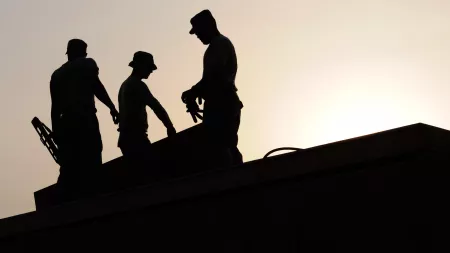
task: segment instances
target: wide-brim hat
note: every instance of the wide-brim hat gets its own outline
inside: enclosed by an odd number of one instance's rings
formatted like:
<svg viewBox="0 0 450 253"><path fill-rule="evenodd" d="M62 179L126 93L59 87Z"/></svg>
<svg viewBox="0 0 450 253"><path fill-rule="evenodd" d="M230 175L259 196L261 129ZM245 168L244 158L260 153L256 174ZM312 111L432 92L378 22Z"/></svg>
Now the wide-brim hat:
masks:
<svg viewBox="0 0 450 253"><path fill-rule="evenodd" d="M153 56L150 53L142 51L139 51L134 54L133 59L129 64L130 67L143 66L151 66L153 71L157 69L157 67L154 62Z"/></svg>

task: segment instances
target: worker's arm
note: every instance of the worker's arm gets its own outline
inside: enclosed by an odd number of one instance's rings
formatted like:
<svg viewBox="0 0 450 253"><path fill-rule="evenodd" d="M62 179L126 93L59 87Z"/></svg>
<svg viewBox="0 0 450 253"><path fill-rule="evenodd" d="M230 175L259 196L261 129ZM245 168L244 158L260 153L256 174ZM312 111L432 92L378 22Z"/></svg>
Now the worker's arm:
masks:
<svg viewBox="0 0 450 253"><path fill-rule="evenodd" d="M187 104L193 104L198 97L199 101L199 104L201 104L201 98L206 96L204 95L208 93L207 90L214 89L214 85L217 85L217 81L220 81L220 74L225 65L228 58L229 52L229 46L225 40L220 40L222 41L217 41L209 46L205 54L203 62L203 72L202 79L195 85L189 90L185 91L182 95L182 101Z"/></svg>
<svg viewBox="0 0 450 253"><path fill-rule="evenodd" d="M61 125L60 121L61 111L61 107L59 97L60 95L57 89L58 89L57 84L52 75L52 78L50 82L50 86L51 104L51 116L52 130L54 134L54 138L58 139L57 138L57 137L60 133L60 125Z"/></svg>
<svg viewBox="0 0 450 253"><path fill-rule="evenodd" d="M90 68L91 75L94 82L93 85L93 90L95 95L101 102L107 106L110 110L111 115L115 124L118 124L118 120L119 114L108 94L104 86L100 80L98 74L98 68L95 63L96 62L92 60Z"/></svg>
<svg viewBox="0 0 450 253"><path fill-rule="evenodd" d="M193 93L197 96L202 96L206 93L208 89L214 89L213 85L217 85L217 82L221 80L221 74L228 58L229 52L229 46L225 40L221 40L210 45L210 46L205 54L203 62L203 72L202 79L195 85L191 89Z"/></svg>
<svg viewBox="0 0 450 253"><path fill-rule="evenodd" d="M115 106L109 96L104 86L101 82L98 77L95 80L94 89L94 93L97 98L111 110L115 110L116 109Z"/></svg>
<svg viewBox="0 0 450 253"><path fill-rule="evenodd" d="M118 118L118 113L104 86L98 77L95 78L94 87L94 93L97 98L110 109L111 114L113 117L114 122L117 124L116 121L117 116Z"/></svg>
<svg viewBox="0 0 450 253"><path fill-rule="evenodd" d="M173 136L176 132L176 131L170 119L168 114L164 108L160 103L151 93L148 88L144 83L143 86L143 98L144 98L146 105L147 105L151 108L167 129L167 132L168 136Z"/></svg>

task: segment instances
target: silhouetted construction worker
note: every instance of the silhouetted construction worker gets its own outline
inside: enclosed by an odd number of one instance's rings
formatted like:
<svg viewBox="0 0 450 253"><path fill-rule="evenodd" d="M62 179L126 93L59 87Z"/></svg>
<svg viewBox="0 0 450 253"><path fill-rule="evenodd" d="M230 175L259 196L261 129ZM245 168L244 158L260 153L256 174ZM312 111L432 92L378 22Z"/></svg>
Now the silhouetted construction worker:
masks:
<svg viewBox="0 0 450 253"><path fill-rule="evenodd" d="M63 185L65 190L69 189L72 193L81 190L80 186L94 169L102 165L102 143L96 111L94 96L96 97L109 108L115 124L118 124L118 113L114 105L99 78L99 70L94 60L87 57L87 44L83 41L79 39L73 39L68 42L67 51L68 61L53 73L50 83L50 88L52 104L51 112L52 126L54 134L54 138L58 146L61 167L58 183Z"/></svg>
<svg viewBox="0 0 450 253"><path fill-rule="evenodd" d="M203 64L203 75L201 80L189 90L184 92L181 99L186 103L189 111L192 112L199 109L195 101L198 98L200 105L203 98L205 101L203 115L203 123L207 135L208 143L216 155L214 158L218 163L235 165L243 163L242 156L237 147L238 141L238 132L240 121L241 110L243 105L237 94L237 89L235 85L235 80L237 69L237 60L235 50L231 41L219 32L216 22L214 18L209 10L203 10L191 19L192 28L189 34L195 34L203 44L209 45L204 55Z"/></svg>
<svg viewBox="0 0 450 253"><path fill-rule="evenodd" d="M119 110L121 115L120 119L119 128L120 133L118 145L121 149L124 156L130 159L142 160L149 154L150 144L147 133L148 125L146 106L151 108L167 129L167 134L169 137L175 135L176 131L166 111L156 98L152 94L147 86L141 79L147 79L152 72L157 69L151 54L143 51L139 51L134 54L133 60L128 65L133 68L132 73L123 83L120 89L118 98L119 104Z"/></svg>

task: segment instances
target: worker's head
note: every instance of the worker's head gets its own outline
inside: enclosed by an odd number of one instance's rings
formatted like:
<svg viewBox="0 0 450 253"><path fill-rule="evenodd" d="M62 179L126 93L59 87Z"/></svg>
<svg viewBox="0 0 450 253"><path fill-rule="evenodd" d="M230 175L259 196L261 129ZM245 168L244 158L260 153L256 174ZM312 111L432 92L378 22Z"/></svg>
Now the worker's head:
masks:
<svg viewBox="0 0 450 253"><path fill-rule="evenodd" d="M67 49L66 53L68 57L69 61L72 60L79 58L85 58L87 55L87 45L83 40L79 39L73 39L69 41L67 45Z"/></svg>
<svg viewBox="0 0 450 253"><path fill-rule="evenodd" d="M194 16L190 21L192 27L190 31L190 34L194 34L199 38L202 43L206 45L210 43L215 36L219 33L217 26L216 21L209 10L204 10Z"/></svg>
<svg viewBox="0 0 450 253"><path fill-rule="evenodd" d="M154 62L153 56L149 53L141 51L139 51L134 54L133 60L129 63L129 66L133 68L133 73L144 79L147 79L152 72L157 69L157 67Z"/></svg>

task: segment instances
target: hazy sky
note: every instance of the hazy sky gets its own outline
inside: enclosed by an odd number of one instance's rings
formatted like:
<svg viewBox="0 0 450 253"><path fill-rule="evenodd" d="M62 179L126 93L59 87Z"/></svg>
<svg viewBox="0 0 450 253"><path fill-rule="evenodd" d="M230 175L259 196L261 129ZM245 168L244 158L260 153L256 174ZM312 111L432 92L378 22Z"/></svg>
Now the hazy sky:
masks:
<svg viewBox="0 0 450 253"><path fill-rule="evenodd" d="M35 115L50 126L50 105L49 80L53 71L66 61L65 52L67 40L76 37L84 39L88 44L88 54L97 61L100 68L100 77L116 105L118 89L131 70L127 65L136 50L153 52L158 69L146 82L169 113L178 131L188 128L194 124L180 99L181 93L196 83L201 76L204 47L195 37L189 35L189 19L202 9L209 8L216 17L221 31L232 40L237 51L239 67L237 81L240 96L244 104L239 146L246 161L257 159L272 149L282 146L309 147L419 122L450 129L450 116L447 112L450 107L450 1L446 0L220 0L161 0L112 0L1 0L0 5L0 110L2 117L0 151L0 218L34 210L33 192L56 182L59 169L41 143L30 122ZM104 146L103 157L105 162L120 155L120 151L116 146L118 134L107 109L97 102L98 113ZM149 135L153 142L165 137L165 128L151 113Z"/></svg>

